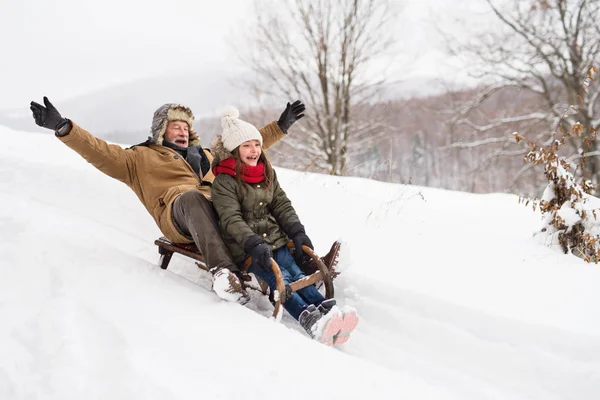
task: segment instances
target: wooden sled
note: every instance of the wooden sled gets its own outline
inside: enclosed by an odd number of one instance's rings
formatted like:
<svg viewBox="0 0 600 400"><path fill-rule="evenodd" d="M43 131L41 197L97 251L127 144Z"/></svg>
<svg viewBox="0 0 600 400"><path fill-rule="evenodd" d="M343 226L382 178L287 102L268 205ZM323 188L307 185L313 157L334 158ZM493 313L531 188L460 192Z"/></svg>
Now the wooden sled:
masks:
<svg viewBox="0 0 600 400"><path fill-rule="evenodd" d="M274 306L273 316L276 320L280 320L284 303L293 293L303 288L316 283L322 280L325 287L325 298L333 298L334 294L333 280L332 273L318 256L307 246L303 244L303 251L313 259L318 268L317 271L303 278L288 285L284 284L282 273L277 263L272 259L272 268L276 278L276 290L271 295L271 300ZM178 253L188 257L194 259L199 268L208 271L204 258L200 252L194 244L184 244L174 243L163 237L162 237L153 242L158 246L158 250L160 255L159 264L162 269L167 269L173 254ZM245 261L242 268L242 274L248 275L248 269L251 264L251 257L248 257ZM290 241L287 246L290 250L294 249L294 244ZM244 279L242 279L242 284L245 285ZM262 294L267 294L264 290Z"/></svg>

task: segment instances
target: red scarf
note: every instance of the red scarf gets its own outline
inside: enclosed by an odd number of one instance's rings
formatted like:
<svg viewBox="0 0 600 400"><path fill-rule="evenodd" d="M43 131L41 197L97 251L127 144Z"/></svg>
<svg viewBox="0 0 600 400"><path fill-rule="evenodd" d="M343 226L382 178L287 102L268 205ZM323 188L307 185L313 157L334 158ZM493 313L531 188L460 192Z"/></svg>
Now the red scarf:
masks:
<svg viewBox="0 0 600 400"><path fill-rule="evenodd" d="M242 163L241 176L242 180L248 183L259 183L265 179L265 167L264 163L260 162L255 166L250 166L246 164ZM216 177L219 173L223 173L236 177L236 160L230 157L220 162L220 163L213 167L213 172Z"/></svg>

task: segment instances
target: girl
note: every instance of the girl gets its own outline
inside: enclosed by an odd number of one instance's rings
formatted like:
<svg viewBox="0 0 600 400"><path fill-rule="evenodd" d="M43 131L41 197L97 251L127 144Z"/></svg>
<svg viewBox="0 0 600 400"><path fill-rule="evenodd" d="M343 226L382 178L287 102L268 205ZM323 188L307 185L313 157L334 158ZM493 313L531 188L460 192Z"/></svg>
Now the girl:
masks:
<svg viewBox="0 0 600 400"><path fill-rule="evenodd" d="M295 243L295 259L302 256L302 245L313 246L290 201L280 186L276 174L262 150L262 136L254 126L239 119L239 112L234 107L227 107L222 118L222 135L216 138L213 149L216 155L213 163L214 181L212 185L212 202L219 216L221 233L236 263L241 264L249 255L253 258L249 270L267 283L273 292L276 288L276 280L271 268L271 257L279 264L286 285L305 277L286 245L290 239ZM339 345L345 343L358 322L357 311L347 305L341 310L333 299L327 299L312 285L293 293L284 303L285 309L296 319L312 338L328 345Z"/></svg>

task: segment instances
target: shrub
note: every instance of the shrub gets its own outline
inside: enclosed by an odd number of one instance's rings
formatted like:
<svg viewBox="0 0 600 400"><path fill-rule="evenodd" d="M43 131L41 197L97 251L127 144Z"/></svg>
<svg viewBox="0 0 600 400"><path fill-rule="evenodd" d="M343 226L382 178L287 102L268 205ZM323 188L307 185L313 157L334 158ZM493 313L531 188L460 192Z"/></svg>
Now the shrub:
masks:
<svg viewBox="0 0 600 400"><path fill-rule="evenodd" d="M526 162L544 166L544 173L548 182L541 199L531 200L519 199L528 205L532 201L534 210L539 207L543 219L542 232L547 232L552 235L553 240L557 240L565 254L571 252L589 262L599 263L600 259L600 223L598 219L600 211L600 198L592 195L595 189L591 181L581 174L579 179L575 178L577 171L584 171L586 151L591 147L591 143L597 139L597 130L593 127L586 128L579 122L573 123L566 131L563 127L569 114L579 112L576 106L571 105L563 114L557 124L557 129L552 135L552 140L544 146L538 147L534 142L527 142L530 150L525 157ZM581 139L582 147L577 150L578 154L573 157L560 156L559 151L570 139L576 137ZM594 80L593 74L599 71L592 67L588 73L587 83ZM515 133L515 138L518 142L525 138ZM573 163L572 158L579 158L579 164Z"/></svg>

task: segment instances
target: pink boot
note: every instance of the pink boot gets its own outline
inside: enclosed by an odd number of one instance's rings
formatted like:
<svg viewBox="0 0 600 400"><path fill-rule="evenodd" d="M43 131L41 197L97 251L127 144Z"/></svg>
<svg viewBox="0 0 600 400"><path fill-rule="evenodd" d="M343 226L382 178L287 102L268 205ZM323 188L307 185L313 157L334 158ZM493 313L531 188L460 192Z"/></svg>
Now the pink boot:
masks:
<svg viewBox="0 0 600 400"><path fill-rule="evenodd" d="M337 306L333 306L333 308L326 314L321 317L314 326L315 340L316 340L328 346L333 346L335 337L341 331L343 324L343 315L341 310Z"/></svg>
<svg viewBox="0 0 600 400"><path fill-rule="evenodd" d="M356 311L353 307L345 305L347 306L342 307L343 322L338 334L334 337L333 344L334 346L338 346L343 344L347 342L350 338L350 334L356 327L359 321L358 316Z"/></svg>
<svg viewBox="0 0 600 400"><path fill-rule="evenodd" d="M335 336L340 332L343 322L342 311L336 306L334 306L327 314L322 315L320 311L315 308L311 310L307 309L300 316L299 321L300 323L311 337L319 342L329 346L333 345Z"/></svg>

